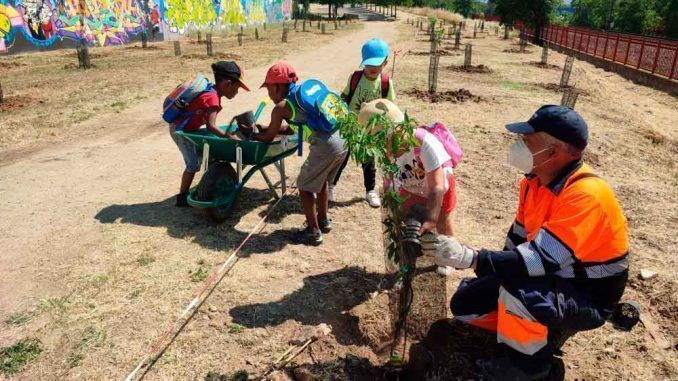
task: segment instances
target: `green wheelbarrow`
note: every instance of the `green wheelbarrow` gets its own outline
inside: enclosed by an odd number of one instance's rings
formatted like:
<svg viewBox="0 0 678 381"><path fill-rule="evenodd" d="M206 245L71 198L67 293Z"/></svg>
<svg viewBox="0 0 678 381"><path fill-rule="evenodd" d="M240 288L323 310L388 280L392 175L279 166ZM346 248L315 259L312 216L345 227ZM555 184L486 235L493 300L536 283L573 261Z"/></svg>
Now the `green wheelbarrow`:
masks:
<svg viewBox="0 0 678 381"><path fill-rule="evenodd" d="M280 140L271 142L261 142L218 137L205 130L190 133L179 131L175 132L193 143L202 154L205 171L198 185L188 196L188 203L193 207L203 209L209 217L216 221L220 222L229 217L236 199L247 181L257 172L261 174L274 198L279 198L286 193L285 158L297 152L298 145L296 136L284 136ZM274 185L264 168L272 164L280 175L281 194L279 195ZM232 135L236 133L237 127L235 123L220 127ZM260 105L255 115L256 121L267 102L263 101Z"/></svg>

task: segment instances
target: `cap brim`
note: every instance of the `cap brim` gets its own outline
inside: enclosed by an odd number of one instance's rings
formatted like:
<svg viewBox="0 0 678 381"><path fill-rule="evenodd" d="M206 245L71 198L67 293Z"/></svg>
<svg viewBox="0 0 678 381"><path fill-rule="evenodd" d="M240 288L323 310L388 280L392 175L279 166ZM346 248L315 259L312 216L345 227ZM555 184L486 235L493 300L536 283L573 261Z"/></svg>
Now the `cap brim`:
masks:
<svg viewBox="0 0 678 381"><path fill-rule="evenodd" d="M508 124L505 126L507 130L513 133L522 134L528 134L533 133L536 131L534 129L529 123L525 122L519 122L517 123L512 123Z"/></svg>
<svg viewBox="0 0 678 381"><path fill-rule="evenodd" d="M368 66L379 66L383 64L387 57L374 57L364 60L360 65L361 67Z"/></svg>
<svg viewBox="0 0 678 381"><path fill-rule="evenodd" d="M243 79L238 79L238 80L240 87L244 89L244 90L249 92L250 90L248 86L241 80Z"/></svg>

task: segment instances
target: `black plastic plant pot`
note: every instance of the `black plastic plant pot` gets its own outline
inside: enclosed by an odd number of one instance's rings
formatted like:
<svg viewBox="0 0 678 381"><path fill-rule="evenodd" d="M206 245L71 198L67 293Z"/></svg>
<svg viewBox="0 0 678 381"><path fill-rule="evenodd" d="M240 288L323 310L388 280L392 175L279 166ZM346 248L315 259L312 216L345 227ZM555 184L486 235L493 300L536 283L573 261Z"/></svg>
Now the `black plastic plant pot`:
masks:
<svg viewBox="0 0 678 381"><path fill-rule="evenodd" d="M234 117L237 123L238 127L252 128L253 127L255 123L254 114L251 110L246 112L238 115Z"/></svg>
<svg viewBox="0 0 678 381"><path fill-rule="evenodd" d="M622 302L618 304L610 319L615 329L625 331L629 331L639 322L641 309L640 305L634 301L628 301L626 302Z"/></svg>

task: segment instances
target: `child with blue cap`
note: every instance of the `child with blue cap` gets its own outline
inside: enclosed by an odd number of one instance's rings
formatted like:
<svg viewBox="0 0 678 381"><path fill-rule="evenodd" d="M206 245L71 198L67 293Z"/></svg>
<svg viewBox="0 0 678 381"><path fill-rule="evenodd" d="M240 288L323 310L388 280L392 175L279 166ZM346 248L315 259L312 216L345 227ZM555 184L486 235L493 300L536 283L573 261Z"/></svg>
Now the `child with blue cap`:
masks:
<svg viewBox="0 0 678 381"><path fill-rule="evenodd" d="M392 81L387 74L383 72L388 62L389 48L386 42L376 37L366 42L362 47L362 61L360 65L362 69L352 73L341 96L349 106L350 111L358 113L363 104L378 99L387 99L391 101L395 101L395 93ZM366 199L371 207L380 207L381 201L375 189L376 181L376 169L373 159L362 164ZM329 199L334 200L334 189L351 155L347 156L329 189Z"/></svg>

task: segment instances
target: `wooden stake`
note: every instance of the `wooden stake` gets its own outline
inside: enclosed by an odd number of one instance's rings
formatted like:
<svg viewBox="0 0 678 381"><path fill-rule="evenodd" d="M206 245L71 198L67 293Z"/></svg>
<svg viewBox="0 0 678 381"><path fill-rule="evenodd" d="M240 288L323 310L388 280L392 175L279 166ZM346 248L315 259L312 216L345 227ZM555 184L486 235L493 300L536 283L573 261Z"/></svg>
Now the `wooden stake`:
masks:
<svg viewBox="0 0 678 381"><path fill-rule="evenodd" d="M176 40L177 41L173 41L173 44L175 56L181 56L181 50L180 41Z"/></svg>
<svg viewBox="0 0 678 381"><path fill-rule="evenodd" d="M91 66L89 55L88 46L84 41L81 41L76 49L78 53L79 67L85 69L89 69Z"/></svg>
<svg viewBox="0 0 678 381"><path fill-rule="evenodd" d="M547 40L543 42L543 47L541 59L541 64L543 65L547 65L548 61L548 52L549 48Z"/></svg>
<svg viewBox="0 0 678 381"><path fill-rule="evenodd" d="M213 51L212 34L211 32L207 32L205 38L205 42L206 46L207 56L212 57L213 55Z"/></svg>
<svg viewBox="0 0 678 381"><path fill-rule="evenodd" d="M440 56L436 54L430 56L429 73L428 89L429 93L434 94L436 93L437 89L438 68L439 60Z"/></svg>
<svg viewBox="0 0 678 381"><path fill-rule="evenodd" d="M570 88L566 88L563 92L563 95L561 101L561 105L564 106L574 109L579 93L577 89L573 87L568 87Z"/></svg>
<svg viewBox="0 0 678 381"><path fill-rule="evenodd" d="M565 63L561 77L560 84L559 86L562 88L569 86L568 85L572 69L574 60L574 56L568 56L566 59Z"/></svg>
<svg viewBox="0 0 678 381"><path fill-rule="evenodd" d="M471 66L472 60L472 45L470 44L466 44L465 49L464 63L464 67L467 68Z"/></svg>
<svg viewBox="0 0 678 381"><path fill-rule="evenodd" d="M283 43L287 43L288 41L288 28L287 26L283 26L282 35L282 41Z"/></svg>

